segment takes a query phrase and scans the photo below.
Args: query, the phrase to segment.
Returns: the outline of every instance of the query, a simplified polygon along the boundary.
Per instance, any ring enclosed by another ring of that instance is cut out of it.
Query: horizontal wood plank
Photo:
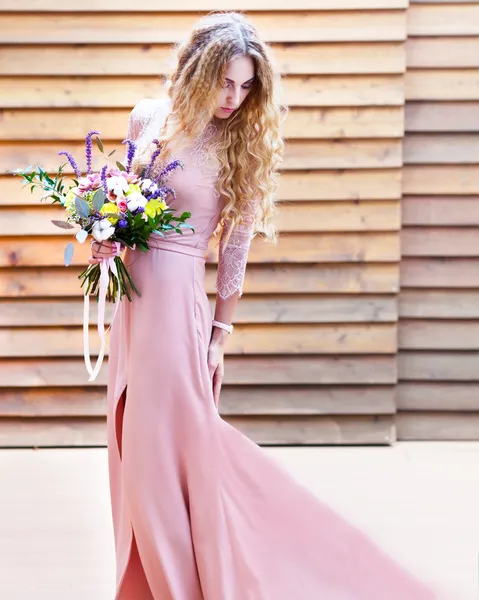
[[[479,411],[479,383],[468,383],[442,382],[438,383],[430,382],[414,382],[412,383],[402,382],[398,385],[396,398],[398,411],[448,411],[452,412],[473,411]]]
[[[402,201],[402,221],[404,226],[448,227],[446,226],[463,227],[479,226],[479,195],[477,196],[464,197],[458,196],[405,196]]]
[[[361,443],[388,444],[394,442],[394,427],[391,416],[357,417],[338,416],[334,418],[325,416],[257,417],[231,417],[226,416],[225,420],[258,444],[357,444]],[[104,419],[98,418],[53,419],[23,419],[0,419],[0,447],[24,447],[105,446],[107,442],[106,437],[106,424]]]
[[[450,258],[446,259],[440,258],[403,258],[400,267],[400,271],[401,287],[405,288],[409,287],[418,288],[443,288],[447,289],[462,288],[468,288],[479,289],[479,260],[475,259]]]
[[[325,169],[392,168],[402,166],[402,144],[400,140],[344,140],[329,141],[290,140],[285,146],[283,169],[292,170]],[[18,168],[25,168],[30,165],[40,165],[48,172],[55,171],[64,160],[64,156],[58,157],[58,143],[45,141],[24,143],[20,142],[11,142],[0,146],[0,171],[5,172]],[[104,157],[98,152],[93,152],[92,163],[93,170],[100,170],[105,163]],[[69,142],[68,147],[73,156],[82,156],[84,151],[83,144]],[[121,161],[125,153],[119,144],[109,144],[105,149],[107,153],[115,149]],[[65,168],[65,173],[74,173],[69,164]]]
[[[102,140],[107,141],[113,140],[121,141],[126,134],[129,109],[105,109],[101,108],[25,109],[3,109],[0,133],[0,140],[12,141],[53,140],[69,142],[83,140],[92,123],[97,123],[102,132]],[[343,107],[309,108],[292,107],[284,124],[284,137],[289,138],[303,139],[362,138],[399,138],[403,136],[403,107],[370,107],[364,106],[355,108]]]
[[[479,415],[476,413],[464,413],[452,414],[448,412],[444,413],[432,413],[428,412],[423,415],[416,413],[402,412],[398,414],[396,422],[397,430],[397,439],[402,441],[479,441]]]
[[[419,290],[409,289],[402,289],[399,296],[399,313],[401,318],[438,319],[479,319],[479,290],[460,290],[448,289],[440,291],[424,289]]]
[[[475,257],[479,258],[479,227],[460,227],[456,228],[450,227],[405,227],[401,232],[401,248],[402,256],[431,257],[435,256],[440,257]]]
[[[400,201],[368,202],[364,201],[352,202],[311,202],[305,201],[300,203],[290,202],[278,203],[279,209],[275,218],[275,225],[280,235],[284,233],[331,232],[355,232],[398,231],[400,227]],[[38,201],[34,208],[25,203],[18,207],[0,205],[0,236],[63,235],[70,236],[71,232],[58,228],[50,223],[51,219],[64,219],[64,211],[58,204],[53,205]],[[25,199],[29,200],[29,192],[25,192]]]
[[[479,352],[472,351],[470,352],[429,352],[407,351],[402,350],[398,356],[398,375],[400,381],[452,381],[479,382]]]
[[[86,76],[78,77],[17,77],[5,76],[0,78],[0,94],[2,108],[92,108],[97,107],[130,108],[142,98],[161,98],[167,95],[157,76],[127,77],[90,77]],[[291,106],[315,107],[324,106],[402,106],[404,102],[404,77],[400,74],[394,75],[332,75],[288,76],[284,77],[282,86],[284,93],[280,100]]]
[[[9,45],[0,48],[0,75],[67,76],[73,75],[90,76],[145,76],[164,75],[168,73],[172,63],[171,48],[164,44],[122,44],[121,40],[117,40],[115,45],[98,44],[98,32],[96,27],[94,37],[87,44],[64,45],[60,48],[54,45]],[[287,45],[277,45],[272,48],[272,54],[278,70],[283,74],[322,75],[326,73],[335,74],[382,74],[403,73],[405,69],[405,54],[403,44],[398,42],[380,43],[351,43],[291,44],[289,41]]]
[[[337,415],[358,414],[395,414],[394,386],[291,386],[286,385],[261,387],[255,386],[234,386],[226,385],[221,388],[220,405],[220,414],[225,415],[312,415],[333,414]],[[59,387],[57,388],[32,388],[0,389],[0,403],[2,407],[2,416],[15,417],[81,417],[106,416],[106,387]]]
[[[406,43],[406,55],[407,67],[411,69],[416,68],[473,68],[477,66],[477,57],[479,54],[479,38],[475,37],[445,37],[441,36],[436,38],[432,37],[420,38],[409,38]]]
[[[76,3],[72,0],[68,0],[60,5],[53,0],[3,0],[2,11],[24,12],[78,12],[82,13],[89,12],[130,12],[132,7],[128,0],[86,0],[81,4]],[[406,8],[408,4],[407,0],[300,0],[294,7],[298,10],[324,10],[393,9]],[[291,14],[291,3],[287,0],[263,0],[259,2],[252,0],[223,0],[222,5],[222,10],[261,11],[286,11]],[[217,10],[217,3],[212,0],[184,0],[180,9],[185,12],[212,11]],[[134,9],[139,12],[170,12],[171,7],[159,4],[157,0],[144,0]]]
[[[324,233],[320,234],[290,233],[280,236],[278,244],[274,245],[257,238],[253,239],[248,259],[249,263],[307,263],[324,262],[328,263],[345,262],[395,262],[400,260],[399,236],[394,233]],[[65,246],[72,238],[58,237],[45,238],[0,238],[0,267],[16,266],[60,266],[64,264],[63,254]],[[70,265],[88,265],[88,257],[92,255],[89,244],[79,244],[74,240],[75,253]],[[218,263],[218,249],[211,243],[206,255],[208,263]]]
[[[339,264],[279,265],[264,266],[252,264],[248,266],[243,290],[245,294],[270,294],[297,293],[299,289],[303,294],[316,293],[326,294],[343,293],[351,294],[364,293],[397,293],[399,282],[399,268],[397,264],[391,263],[376,264],[371,263],[343,265]],[[42,268],[0,269],[0,297],[10,298],[21,297],[80,297],[82,292],[77,277],[83,269],[69,266],[68,271],[63,268]],[[206,293],[211,294],[216,292],[216,270],[213,265],[207,265],[205,283]]]
[[[378,356],[333,357],[307,356],[242,357],[228,355],[225,359],[225,373],[223,384],[228,385],[385,385],[395,384],[397,377],[395,357],[390,355]],[[82,359],[55,359],[49,358],[25,359],[0,359],[0,377],[4,387],[52,387],[105,385],[107,381],[107,359],[96,381],[88,384],[88,374]]]
[[[449,69],[439,70],[415,69],[407,71],[405,77],[405,96],[407,101],[416,100],[430,100],[439,101],[462,100],[479,100],[479,69]]]
[[[289,296],[244,296],[235,308],[234,323],[344,323],[367,322],[397,322],[397,311],[395,296],[325,296],[296,294]],[[74,298],[66,300],[53,298],[48,300],[18,298],[14,300],[0,300],[0,327],[31,327],[40,326],[81,325],[83,317],[83,300]],[[108,303],[106,307],[106,323],[109,324],[113,313],[113,304]],[[97,312],[91,311],[90,324],[96,324]],[[213,315],[215,296],[210,294],[210,306]],[[476,306],[479,317],[479,301]],[[472,304],[475,298],[471,298]]]
[[[225,353],[242,355],[309,354],[389,354],[396,352],[397,344],[396,324],[296,324],[236,324],[235,329],[235,336],[228,337],[225,343]],[[62,357],[83,356],[83,335],[81,327],[63,327],[37,328],[29,328],[0,329],[0,357]],[[90,347],[93,354],[98,354],[100,349],[100,341],[96,328],[90,327]],[[162,321],[157,317],[157,323]]]
[[[407,28],[409,36],[461,36],[476,35],[479,30],[479,9],[478,5],[458,4],[451,3],[446,5],[426,5],[412,4],[408,9],[408,23]]]
[[[479,320],[465,320],[461,321],[447,320],[438,321],[422,320],[417,319],[411,320],[402,319],[399,328],[399,348],[407,350],[479,350]]]
[[[465,133],[479,132],[479,102],[456,102],[452,101],[444,102],[419,102],[408,102],[405,108],[405,128],[407,132],[467,132]]]
[[[340,201],[357,202],[361,200],[396,200],[401,198],[401,169],[384,169],[370,170],[355,169],[351,170],[323,171],[310,172],[304,171],[299,172],[285,171],[280,177],[278,193],[278,201]],[[20,205],[25,206],[30,205],[38,205],[43,192],[37,190],[30,194],[29,188],[24,188],[19,176],[0,176],[0,206]],[[448,167],[448,169],[458,169],[458,177],[464,177],[464,168]],[[471,171],[469,180],[473,180]],[[29,165],[21,165],[22,169]]]
[[[415,133],[410,132],[405,138],[404,143],[404,160],[405,164],[479,164],[479,152],[478,135],[475,133],[460,133],[454,134],[436,133],[435,135]],[[454,148],[454,152],[451,152],[451,148]]]
[[[395,432],[392,418],[388,416],[378,417],[340,417],[332,418],[310,417],[306,418],[298,416],[283,419],[259,418],[253,419],[249,418],[233,417],[228,419],[229,423],[260,444],[336,444],[357,444],[361,443],[390,444],[395,440]]]
[[[476,165],[444,165],[440,166],[420,165],[405,165],[403,168],[403,193],[406,195],[464,195],[468,196],[478,194],[478,189],[477,174],[478,170]]]
[[[131,5],[126,11],[106,12],[61,12],[61,6],[57,5],[46,21],[42,12],[43,3],[37,6],[35,11],[22,14],[21,20],[16,14],[0,13],[0,41],[4,44],[144,44],[172,44],[185,37],[198,19],[197,9],[190,14],[183,9],[177,12],[160,12],[157,5],[151,11],[143,12],[143,3],[135,8],[135,12],[131,12]],[[258,29],[262,38],[268,42],[312,42],[403,41],[406,36],[406,12],[396,10],[352,10],[340,11],[341,5],[330,0],[334,10],[317,9],[306,12],[299,10],[280,12],[251,12],[248,17]],[[96,24],[92,29],[92,20]]]

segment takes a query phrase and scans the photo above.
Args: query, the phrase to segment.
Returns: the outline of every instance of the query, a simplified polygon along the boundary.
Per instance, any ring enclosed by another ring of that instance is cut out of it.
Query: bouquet
[[[142,251],[149,251],[148,240],[153,233],[165,237],[170,230],[182,233],[184,228],[195,229],[185,221],[192,215],[187,211],[176,217],[166,202],[169,196],[176,198],[175,190],[166,184],[166,180],[171,172],[184,166],[181,160],[175,160],[164,166],[158,175],[151,180],[150,175],[161,150],[158,140],[153,140],[157,147],[148,165],[139,175],[130,171],[137,149],[136,143],[128,138],[121,143],[128,145],[125,162],[111,163],[110,158],[115,151],[106,156],[98,131],[90,131],[85,138],[86,172],[82,173],[72,155],[64,149],[57,154],[66,156],[77,178],[70,178],[63,172],[67,162],[60,165],[56,174],[51,175],[40,167],[11,171],[15,175],[20,175],[32,191],[37,187],[45,192],[41,199],[51,198],[52,204],[59,203],[65,210],[65,220],[51,220],[59,228],[75,230],[73,235],[79,243],[84,243],[89,236],[100,243],[108,239],[115,243],[116,254],[114,258],[102,259],[99,264],[90,265],[79,276],[84,292],[84,347],[85,363],[93,381],[99,371],[104,354],[104,314],[106,300],[116,301],[114,319],[119,302],[125,295],[130,302],[134,294],[141,295],[119,254],[122,247],[137,248]],[[89,295],[94,296],[98,303],[98,328],[102,345],[95,369],[91,369],[88,347]],[[99,172],[92,172],[92,138],[94,134],[99,151],[106,157],[106,162]],[[74,252],[74,245],[71,241],[64,250],[64,261],[66,266],[70,265]],[[72,181],[68,186],[65,182],[67,178]]]

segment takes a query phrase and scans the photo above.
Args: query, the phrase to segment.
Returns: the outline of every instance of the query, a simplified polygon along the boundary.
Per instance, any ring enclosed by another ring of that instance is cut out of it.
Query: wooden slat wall
[[[399,340],[398,438],[406,440],[455,439],[479,439],[479,191],[479,3],[439,2],[411,3],[408,14],[406,97],[406,132],[404,148],[404,196],[402,206],[402,249]]]
[[[392,443],[394,439],[397,333],[397,296],[399,287],[400,221],[406,21],[407,0],[301,0],[293,5],[285,0],[223,1],[222,9],[246,9],[273,47],[279,68],[284,74],[284,94],[292,110],[285,130],[288,139],[284,173],[279,194],[281,206],[278,225],[282,237],[278,247],[254,240],[243,295],[237,307],[235,334],[228,341],[221,411],[227,419],[260,443]],[[82,156],[82,139],[89,128],[99,128],[107,145],[119,147],[131,107],[140,97],[163,96],[158,77],[167,64],[169,45],[196,20],[197,12],[215,8],[209,0],[182,2],[182,12],[164,12],[160,1],[140,0],[134,14],[126,0],[55,3],[49,0],[2,0],[0,15],[0,93],[2,113],[0,124],[0,171],[37,162],[54,168],[60,146]],[[1,388],[0,445],[94,445],[105,443],[105,369],[95,385],[88,385],[81,353],[81,298],[76,278],[89,251],[78,249],[74,263],[67,271],[62,265],[63,232],[48,223],[60,211],[38,203],[38,196],[21,191],[18,179],[0,178],[0,374]],[[216,254],[212,249],[207,272],[207,288],[213,308]]]

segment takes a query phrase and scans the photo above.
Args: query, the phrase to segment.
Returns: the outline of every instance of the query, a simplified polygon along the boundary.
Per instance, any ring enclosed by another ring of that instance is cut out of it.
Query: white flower
[[[145,191],[148,190],[152,193],[154,193],[158,188],[158,184],[154,183],[151,179],[146,179],[139,185],[141,185],[141,189]]]
[[[131,211],[133,211],[140,207],[144,208],[148,200],[140,193],[136,192],[133,192],[126,197],[128,208]]]
[[[113,176],[107,179],[107,184],[108,190],[113,192],[117,196],[122,196],[129,190],[129,185],[125,178],[121,176]]]
[[[115,233],[115,229],[107,218],[100,220],[95,222],[92,227],[92,234],[96,241],[100,242],[108,239]]]

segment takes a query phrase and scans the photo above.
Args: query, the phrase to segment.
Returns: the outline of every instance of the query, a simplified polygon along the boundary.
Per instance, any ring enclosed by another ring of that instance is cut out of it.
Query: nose
[[[229,94],[228,97],[228,101],[231,105],[235,107],[239,106],[240,100],[240,89],[238,86],[237,88],[231,89]]]

